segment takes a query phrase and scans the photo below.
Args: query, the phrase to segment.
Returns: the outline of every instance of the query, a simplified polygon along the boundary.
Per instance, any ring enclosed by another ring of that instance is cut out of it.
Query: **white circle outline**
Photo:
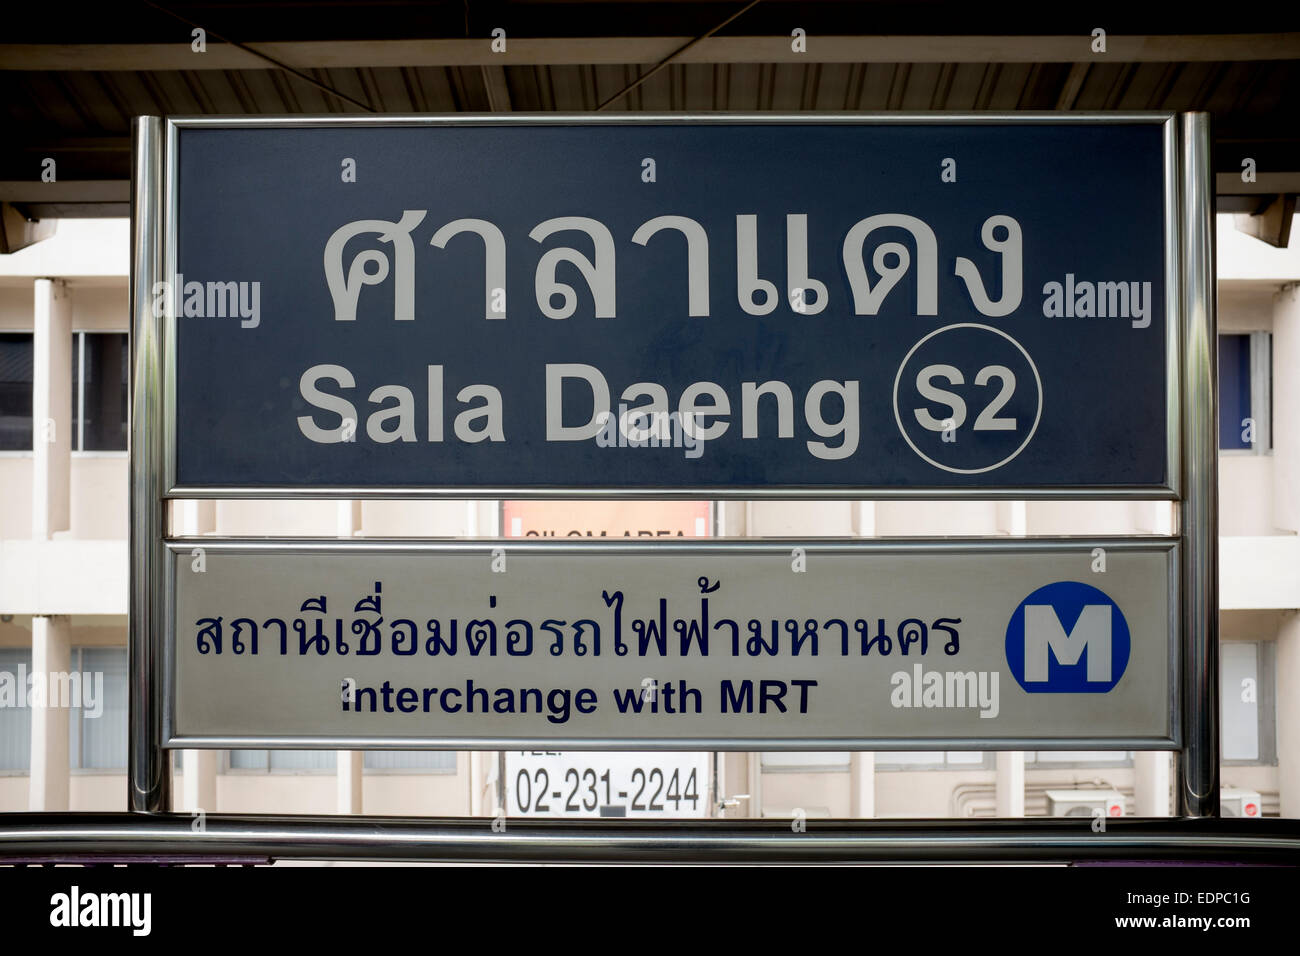
[[[1041,378],[1034,362],[1022,345],[1005,331],[978,323],[958,323],[934,330],[918,341],[905,356],[896,374],[893,392],[893,408],[896,424],[909,447],[928,463],[947,472],[961,474],[980,474],[994,470],[1008,463],[1018,456],[1033,438],[1041,417],[1043,398]],[[927,341],[943,332],[960,328],[972,328],[990,331],[1005,338],[1015,346],[1025,358],[1034,374],[1038,393],[1037,412],[1029,433],[1019,447],[1006,458],[990,466],[976,469],[965,469],[946,466],[934,460],[921,451],[911,439],[902,423],[898,405],[898,392],[903,370],[916,350]]]

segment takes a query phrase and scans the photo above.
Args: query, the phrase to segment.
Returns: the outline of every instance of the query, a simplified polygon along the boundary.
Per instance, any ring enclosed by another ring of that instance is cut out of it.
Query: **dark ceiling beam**
[[[1295,194],[1281,194],[1261,201],[1256,209],[1234,216],[1234,225],[1237,230],[1278,248],[1288,248],[1292,224],[1295,214],[1297,198]]]
[[[35,180],[20,180],[0,181],[0,201],[28,207],[44,204],[91,203],[130,203],[130,184],[128,179],[112,180],[64,180],[48,183]]]
[[[1076,62],[1070,66],[1068,74],[1055,104],[1056,110],[1069,110],[1073,109],[1081,90],[1089,68],[1088,63]]]
[[[188,43],[150,44],[0,44],[0,71],[122,71],[267,69],[266,56],[300,69],[611,64],[654,64],[678,51],[691,37],[600,37],[549,38],[509,37],[506,52],[493,52],[489,36],[466,39],[276,42],[246,44],[254,53],[229,44],[209,43],[206,53],[193,52]],[[806,53],[793,52],[789,36],[715,36],[699,41],[675,60],[682,63],[981,63],[1232,62],[1300,59],[1300,33],[1254,34],[1108,36],[1106,54],[1092,53],[1090,35],[1059,36],[808,36]]]
[[[1300,172],[1257,172],[1253,182],[1243,182],[1239,171],[1235,172],[1217,172],[1215,176],[1216,195],[1263,196],[1293,193],[1300,193]]]
[[[509,112],[512,108],[510,95],[504,67],[499,65],[482,65],[480,69],[489,107],[492,112]]]

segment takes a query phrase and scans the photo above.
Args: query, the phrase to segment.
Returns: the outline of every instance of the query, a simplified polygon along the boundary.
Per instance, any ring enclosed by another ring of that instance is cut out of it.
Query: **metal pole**
[[[163,703],[160,665],[162,649],[161,588],[155,584],[161,577],[163,518],[161,466],[161,319],[154,318],[155,284],[163,279],[163,125],[159,117],[137,117],[133,122],[131,332],[131,393],[129,491],[130,590],[128,624],[129,688],[128,733],[128,807],[131,811],[153,813],[170,809],[170,761],[161,744]]]
[[[1219,809],[1218,522],[1217,497],[1218,432],[1217,399],[1217,353],[1213,184],[1208,113],[1200,112],[1180,115],[1181,181],[1182,413],[1183,455],[1181,526],[1183,607],[1182,640],[1183,748],[1179,759],[1178,813],[1188,817],[1218,817]]]

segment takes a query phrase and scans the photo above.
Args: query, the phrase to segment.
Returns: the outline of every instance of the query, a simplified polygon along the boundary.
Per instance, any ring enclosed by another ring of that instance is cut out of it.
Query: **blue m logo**
[[[1100,589],[1082,583],[1066,581],[1048,585],[1036,590],[1023,601],[1012,615],[1006,632],[1006,658],[1012,674],[1024,690],[1033,693],[1104,693],[1110,691],[1122,677],[1130,657],[1131,639],[1128,625],[1118,605]]]

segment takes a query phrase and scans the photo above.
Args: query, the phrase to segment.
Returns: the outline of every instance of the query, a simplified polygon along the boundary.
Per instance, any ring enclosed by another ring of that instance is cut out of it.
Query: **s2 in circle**
[[[1020,343],[999,328],[973,323],[960,323],[934,330],[915,344],[902,361],[895,379],[893,397],[895,421],[908,445],[922,458],[943,471],[960,474],[978,474],[993,471],[1017,457],[1031,441],[1041,418],[1043,400],[1042,383],[1035,363]]]

